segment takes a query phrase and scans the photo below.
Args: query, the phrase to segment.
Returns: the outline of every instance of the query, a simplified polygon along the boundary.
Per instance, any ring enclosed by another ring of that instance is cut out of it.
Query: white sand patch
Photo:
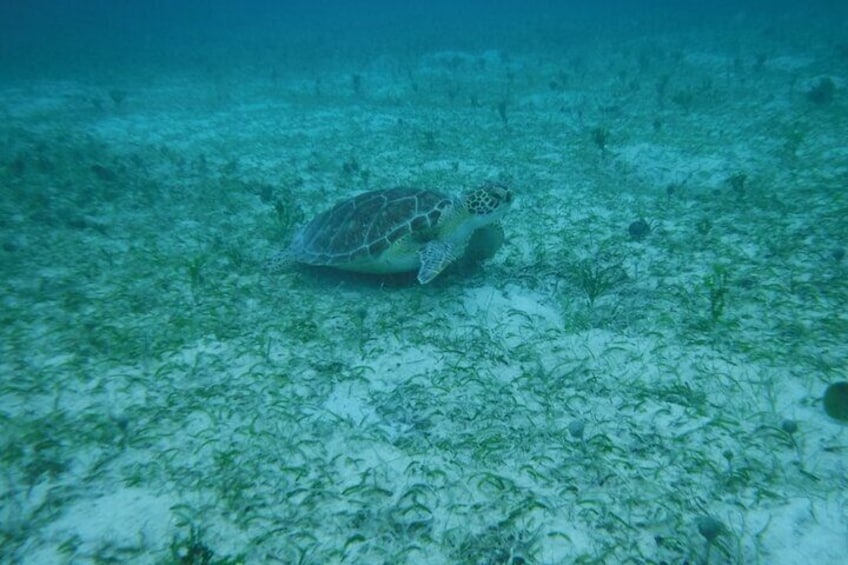
[[[762,556],[765,561],[779,565],[790,565],[806,563],[834,564],[843,563],[848,552],[848,539],[845,522],[848,516],[842,503],[829,498],[817,499],[794,498],[787,501],[785,505],[768,510],[755,512],[746,519],[748,529],[757,535],[765,549]]]
[[[801,70],[812,65],[815,61],[815,59],[811,57],[796,55],[778,55],[773,57],[768,57],[766,64],[770,69],[772,68],[788,72],[793,72]]]
[[[324,409],[339,418],[346,419],[356,425],[372,423],[378,420],[374,412],[373,408],[368,402],[367,395],[362,387],[344,386],[337,386],[330,394],[324,404]]]
[[[716,187],[723,184],[732,168],[726,157],[704,153],[698,154],[684,153],[680,149],[645,142],[615,147],[615,158],[632,167],[639,179],[649,185],[660,188],[684,182],[694,175],[698,180],[700,185],[708,187]]]
[[[464,306],[471,319],[482,326],[499,329],[500,334],[508,337],[508,341],[539,332],[543,332],[547,329],[562,327],[562,320],[559,313],[545,296],[514,285],[509,285],[503,289],[488,286],[464,290]]]
[[[110,548],[161,547],[170,542],[174,521],[170,508],[175,502],[168,497],[156,495],[146,490],[137,488],[127,488],[98,498],[81,500],[68,506],[62,516],[46,528],[45,537],[59,543],[75,538],[77,546],[76,552],[80,555],[93,555]],[[52,562],[37,560],[33,562]]]

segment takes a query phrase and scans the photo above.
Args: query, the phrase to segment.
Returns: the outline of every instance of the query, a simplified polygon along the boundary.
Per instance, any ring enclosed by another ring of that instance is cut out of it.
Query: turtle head
[[[511,206],[513,201],[513,194],[505,185],[492,182],[483,185],[477,189],[465,195],[462,200],[464,208],[472,215],[484,219],[486,223],[494,222],[504,216]]]

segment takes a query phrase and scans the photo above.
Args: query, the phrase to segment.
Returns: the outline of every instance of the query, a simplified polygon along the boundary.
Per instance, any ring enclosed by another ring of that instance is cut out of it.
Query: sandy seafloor
[[[356,66],[294,71],[203,65],[177,72],[6,81],[0,90],[2,324],[0,561],[8,563],[843,563],[848,550],[848,427],[826,416],[820,399],[827,384],[844,379],[848,354],[848,191],[848,55],[824,39],[728,29],[728,33],[584,41],[558,53],[490,50],[379,54]],[[506,243],[482,268],[449,271],[429,285],[294,269],[268,272],[265,261],[286,245],[295,226],[334,202],[363,190],[405,184],[461,193],[489,179],[508,183],[518,202],[505,220]],[[825,76],[837,87],[832,100],[817,103],[807,94]],[[651,232],[634,240],[627,227],[643,218]]]

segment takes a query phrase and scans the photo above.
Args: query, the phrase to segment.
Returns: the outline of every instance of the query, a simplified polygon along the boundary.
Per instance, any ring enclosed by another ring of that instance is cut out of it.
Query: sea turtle
[[[456,198],[431,190],[401,187],[366,192],[343,201],[317,216],[296,232],[287,252],[289,260],[299,263],[357,272],[382,274],[418,271],[417,279],[422,285],[430,282],[452,262],[463,255],[469,240],[475,232],[496,224],[510,208],[513,198],[509,189],[501,184],[488,183],[460,197]]]

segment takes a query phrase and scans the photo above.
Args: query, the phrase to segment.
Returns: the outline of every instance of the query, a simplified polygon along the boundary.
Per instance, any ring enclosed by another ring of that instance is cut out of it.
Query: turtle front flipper
[[[429,282],[439,274],[452,262],[456,259],[453,246],[447,242],[436,240],[432,240],[423,246],[418,252],[420,260],[420,266],[417,278],[420,284],[425,284]]]

